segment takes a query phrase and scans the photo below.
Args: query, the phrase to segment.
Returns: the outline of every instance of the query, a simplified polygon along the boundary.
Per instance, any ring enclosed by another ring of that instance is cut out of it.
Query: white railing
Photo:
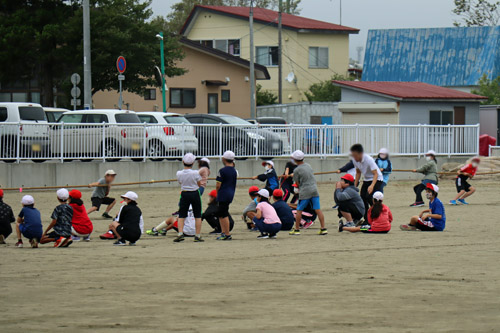
[[[0,123],[0,160],[7,162],[57,160],[63,161],[76,160],[87,161],[97,159],[104,161],[126,159],[141,161],[148,159],[156,160],[181,158],[186,152],[192,152],[200,156],[219,158],[225,150],[232,150],[240,158],[255,158],[289,156],[292,151],[299,149],[309,156],[324,157],[342,155],[348,155],[351,144],[362,143],[368,154],[376,154],[380,148],[385,147],[394,155],[420,156],[430,149],[435,150],[438,155],[477,155],[479,150],[479,125],[447,126],[415,125],[267,125],[225,125],[171,124],[167,125],[151,124],[36,124]]]
[[[500,146],[495,146],[489,145],[489,152],[488,156],[500,156]]]

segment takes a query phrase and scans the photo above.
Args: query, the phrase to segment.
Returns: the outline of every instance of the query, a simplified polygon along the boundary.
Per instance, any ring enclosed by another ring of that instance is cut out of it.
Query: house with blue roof
[[[500,26],[494,27],[460,27],[438,28],[370,30],[368,34],[362,80],[371,81],[421,82],[465,91],[469,91],[477,86],[480,79],[485,73],[490,80],[500,75]]]

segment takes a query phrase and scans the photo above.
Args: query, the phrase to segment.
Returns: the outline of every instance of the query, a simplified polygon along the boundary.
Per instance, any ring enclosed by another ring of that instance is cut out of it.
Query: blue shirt
[[[295,221],[295,219],[291,209],[286,202],[282,200],[278,200],[272,204],[275,210],[283,225],[284,226],[292,226]]]
[[[23,227],[24,230],[32,234],[43,234],[43,229],[41,220],[41,216],[40,211],[33,207],[23,207],[20,213],[19,212],[19,217],[24,218]]]
[[[445,210],[443,205],[441,201],[437,198],[436,198],[431,202],[429,203],[429,207],[431,211],[432,214],[437,214],[442,216],[442,218],[441,219],[437,219],[431,218],[430,220],[434,226],[435,229],[439,231],[443,231],[445,229],[446,219]]]
[[[225,166],[224,168],[220,169],[216,178],[216,181],[220,183],[221,185],[217,194],[217,202],[224,202],[231,203],[233,200],[236,188],[237,180],[237,172],[235,168],[231,166]]]
[[[383,181],[386,185],[388,183],[390,175],[392,171],[392,165],[389,159],[385,159],[385,160],[378,158],[375,161],[380,170],[381,169],[385,169],[382,172],[383,177]]]

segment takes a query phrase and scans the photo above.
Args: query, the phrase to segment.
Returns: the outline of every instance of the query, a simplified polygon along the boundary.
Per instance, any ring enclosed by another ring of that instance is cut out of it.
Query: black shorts
[[[225,218],[229,216],[229,207],[230,203],[226,202],[218,202],[218,206],[217,215],[219,218]]]
[[[344,216],[340,213],[342,212],[346,213],[350,213],[353,219],[355,220],[359,220],[363,218],[363,213],[361,213],[353,203],[349,202],[341,202],[337,203],[339,207],[338,206],[339,217],[340,217]]]
[[[188,218],[188,213],[190,206],[192,206],[194,218],[202,218],[202,203],[200,194],[198,190],[194,191],[182,191],[179,204],[179,218]]]
[[[47,236],[47,237],[52,239],[57,240],[61,237],[63,237],[67,238],[69,237],[62,236],[58,234],[54,231],[51,232],[45,235]]]
[[[469,193],[471,186],[467,181],[467,177],[463,177],[459,176],[458,178],[457,176],[455,183],[457,191],[457,192],[461,192],[462,190]]]
[[[122,225],[118,225],[116,228],[117,233],[119,234],[121,239],[126,240],[130,242],[135,243],[140,237],[141,236],[140,233],[132,232],[131,232],[123,227]]]
[[[97,209],[98,212],[99,210],[101,205],[108,205],[112,204],[115,200],[114,198],[104,197],[105,198],[91,197],[92,207],[96,207]]]

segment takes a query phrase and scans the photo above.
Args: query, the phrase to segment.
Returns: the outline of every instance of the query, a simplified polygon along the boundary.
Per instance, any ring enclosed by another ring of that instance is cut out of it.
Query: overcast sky
[[[350,44],[350,54],[352,58],[357,59],[356,47],[360,46],[365,47],[367,32],[370,29],[399,28],[426,27],[445,27],[452,26],[455,18],[451,11],[454,7],[452,0],[342,0],[342,24],[360,29],[359,35],[351,35]],[[301,5],[302,9],[301,16],[339,24],[340,19],[339,4],[341,0],[302,0]],[[172,4],[179,0],[153,0],[153,8],[155,15],[165,15],[169,13]]]

